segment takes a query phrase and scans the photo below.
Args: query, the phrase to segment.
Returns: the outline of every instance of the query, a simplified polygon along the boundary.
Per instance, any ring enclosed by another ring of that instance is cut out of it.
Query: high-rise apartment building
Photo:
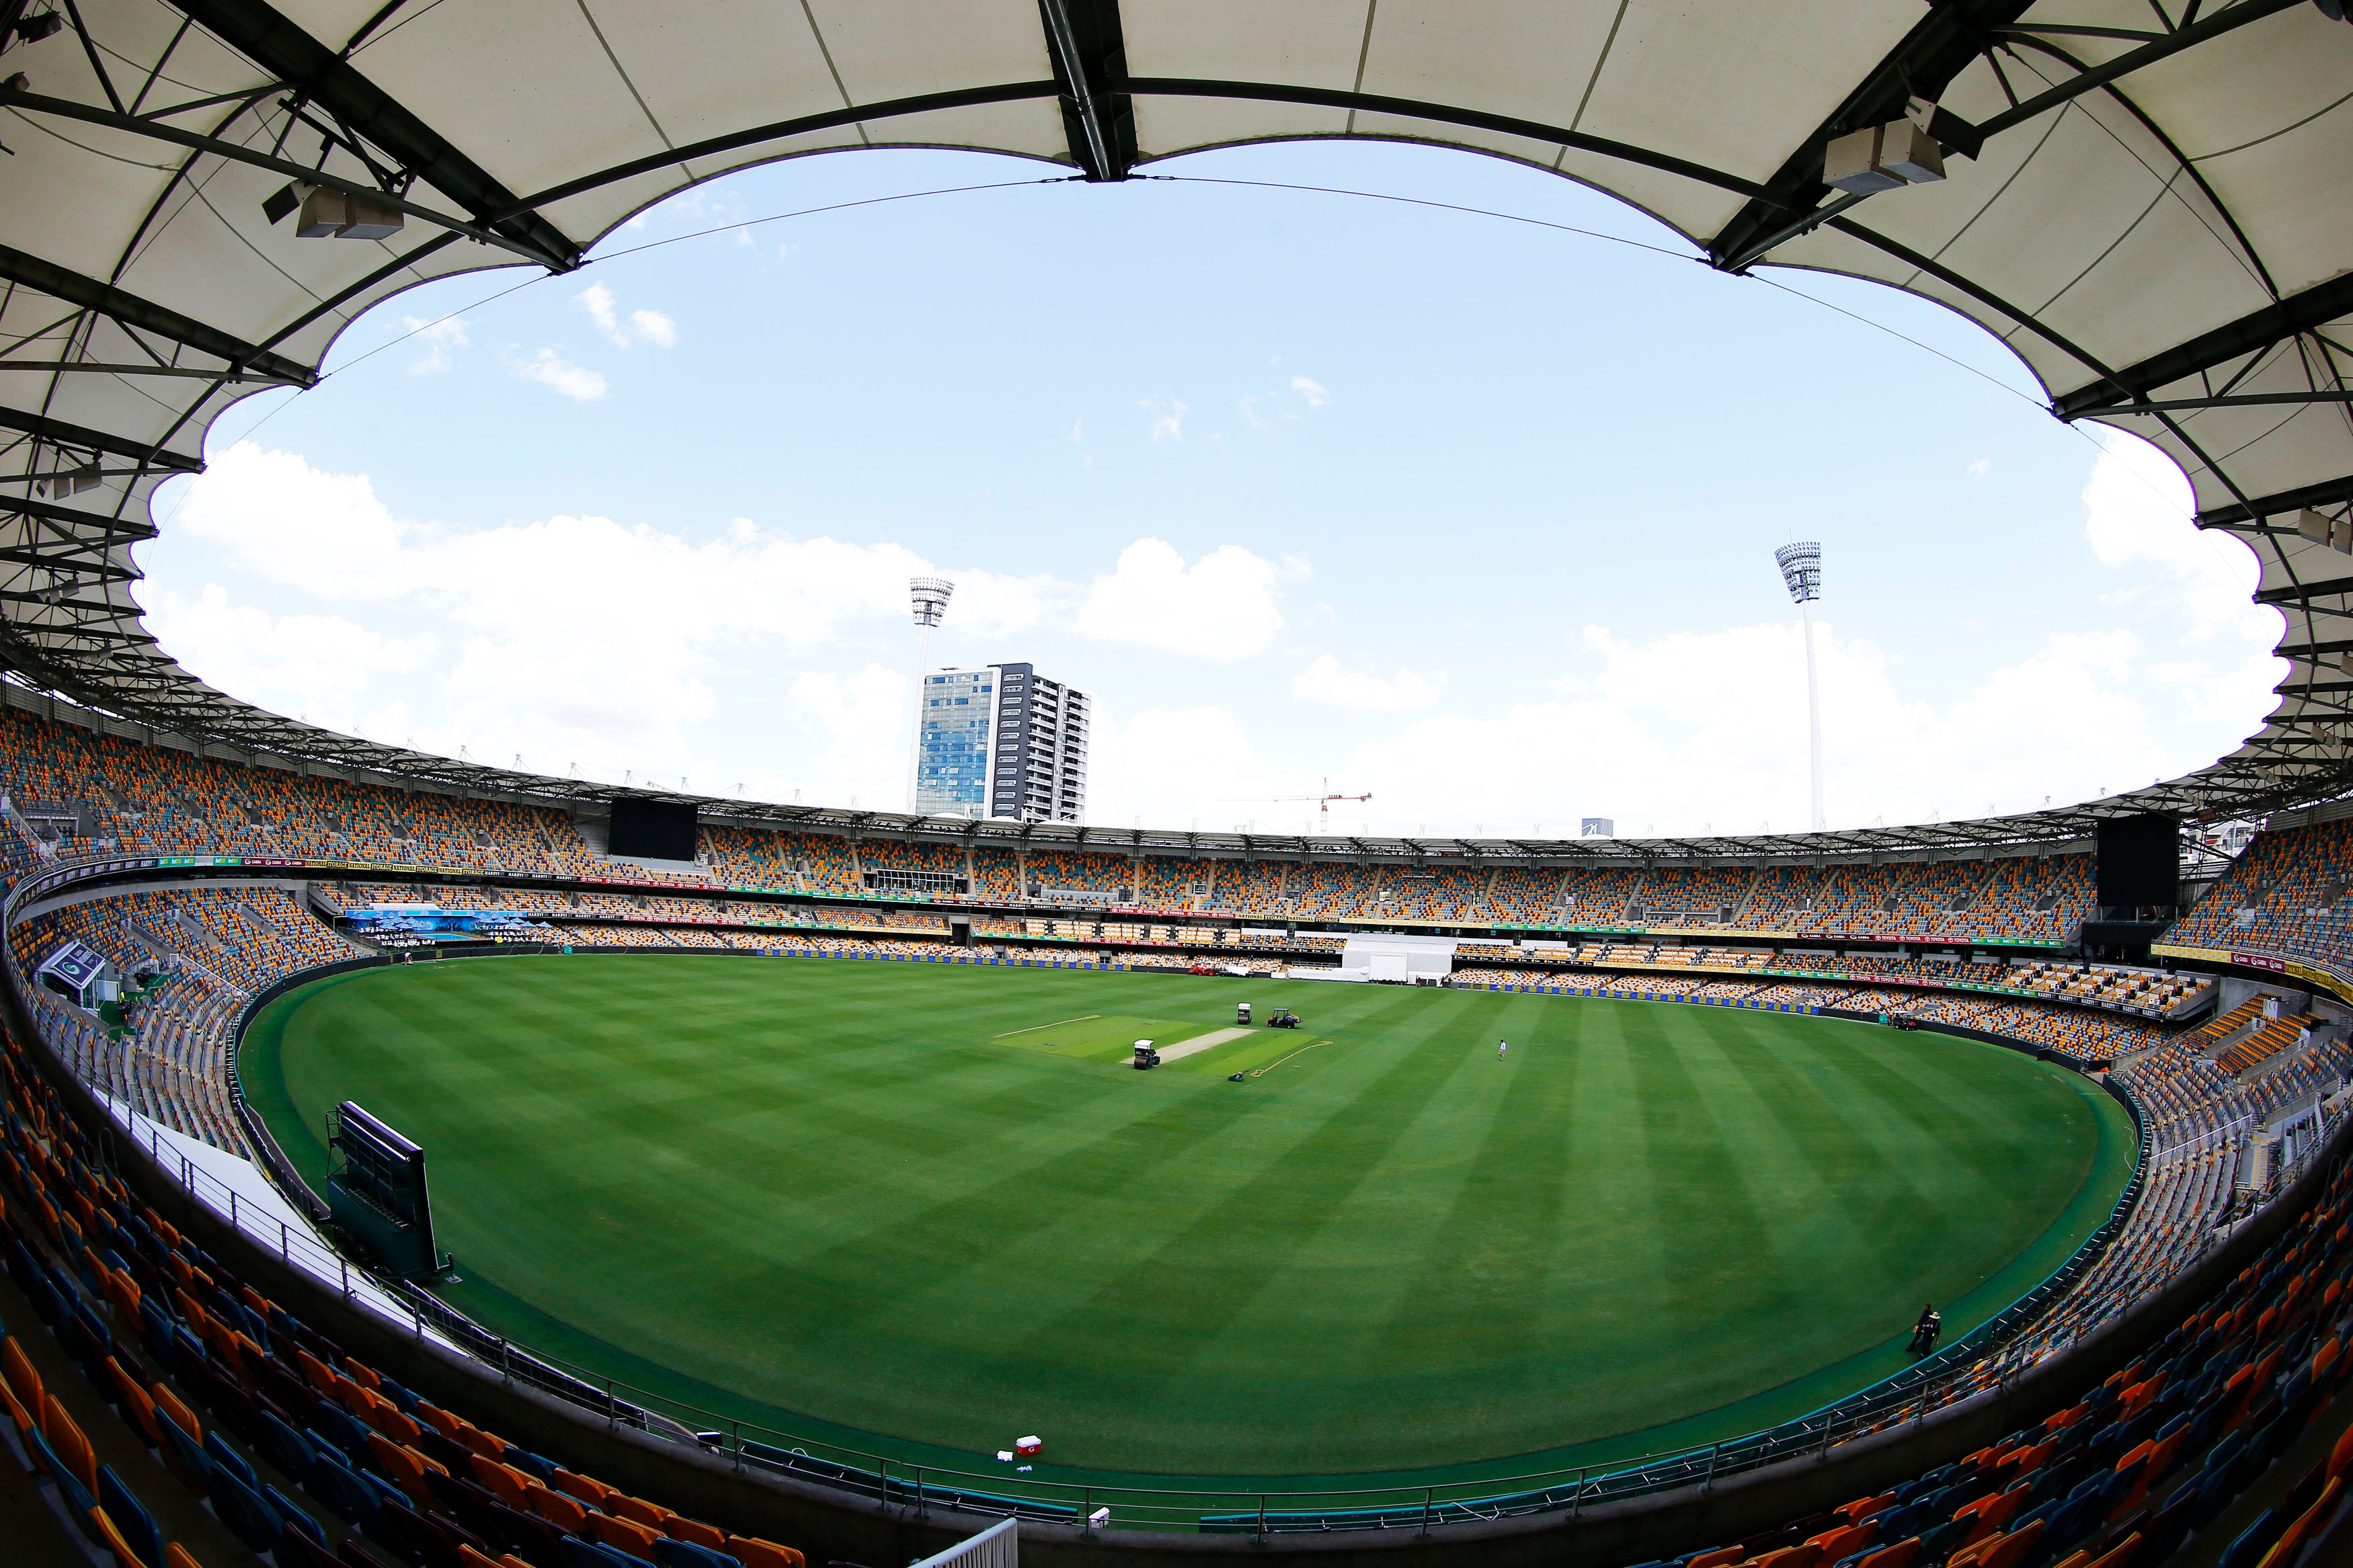
[[[1012,663],[928,672],[923,678],[917,752],[916,811],[922,814],[1075,822],[1082,820],[1085,794],[1091,698],[1072,687],[1037,676],[1029,663]]]

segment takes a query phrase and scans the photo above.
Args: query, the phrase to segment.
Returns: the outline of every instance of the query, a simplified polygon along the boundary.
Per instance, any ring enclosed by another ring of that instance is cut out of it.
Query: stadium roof
[[[1246,141],[1341,137],[1429,142],[1514,159],[1610,193],[1659,217],[1720,269],[1788,264],[1877,279],[1948,305],[1999,334],[2039,376],[2057,417],[2113,423],[2164,447],[2191,477],[2201,525],[2238,533],[2263,563],[2257,598],[2287,616],[2279,707],[2242,749],[2184,778],[2063,812],[1854,833],[1619,844],[1624,854],[1894,854],[2075,840],[2096,816],[2154,808],[2218,821],[2353,789],[2353,395],[2345,383],[2353,302],[2353,28],[2314,0],[1789,0],[1776,5],[1494,0],[1472,8],[1419,0],[803,0],[803,5],[531,0],[0,0],[0,658],[14,680],[161,731],[339,769],[572,802],[647,793],[508,773],[379,745],[261,711],[196,681],[157,648],[131,591],[155,485],[199,468],[209,422],[257,386],[311,384],[334,335],[374,303],[427,279],[494,265],[569,269],[615,225],[669,194],[748,163],[825,151],[894,145],[969,148],[1049,161],[1086,180],[1121,180],[1155,158]],[[1856,197],[1823,185],[1825,145],[1915,107],[1944,146],[1948,178]],[[298,238],[289,200],[311,185],[399,211],[403,226],[382,238]],[[1858,388],[1850,421],[1807,460],[1835,463],[1841,441],[1894,441],[1937,412],[1899,387]],[[902,816],[708,801],[714,816],[889,831]],[[997,825],[970,831],[1179,848],[1242,837]],[[1416,854],[1408,840],[1250,838],[1250,847]],[[1595,852],[1597,844],[1494,842],[1490,853]],[[2297,530],[2306,509],[2335,520],[2344,549]]]

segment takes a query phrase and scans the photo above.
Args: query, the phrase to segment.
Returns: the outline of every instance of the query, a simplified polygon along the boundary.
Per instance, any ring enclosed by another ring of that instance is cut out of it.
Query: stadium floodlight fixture
[[[927,630],[940,626],[955,585],[951,580],[930,576],[918,576],[911,579],[910,587],[914,625]]]
[[[1808,681],[1810,733],[1811,826],[1814,832],[1825,831],[1826,822],[1823,805],[1820,723],[1818,677],[1810,605],[1820,599],[1821,552],[1819,542],[1796,542],[1775,550],[1775,558],[1791,598],[1801,610]]]

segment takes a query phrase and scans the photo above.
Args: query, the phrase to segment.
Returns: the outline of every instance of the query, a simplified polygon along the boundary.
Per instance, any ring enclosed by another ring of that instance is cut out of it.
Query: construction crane
[[[1328,777],[1321,781],[1324,793],[1284,797],[1225,797],[1231,802],[1260,804],[1300,804],[1312,802],[1318,805],[1321,816],[1320,826],[1326,830],[1329,826],[1329,806],[1332,802],[1366,802],[1372,798],[1371,794],[1349,795],[1330,792]]]

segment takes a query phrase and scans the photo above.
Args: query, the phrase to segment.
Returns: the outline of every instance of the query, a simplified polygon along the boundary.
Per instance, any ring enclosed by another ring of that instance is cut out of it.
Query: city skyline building
[[[1031,663],[1008,662],[927,671],[922,679],[914,762],[916,810],[919,815],[1068,822],[1083,820],[1092,699],[1074,687],[1037,675]]]

